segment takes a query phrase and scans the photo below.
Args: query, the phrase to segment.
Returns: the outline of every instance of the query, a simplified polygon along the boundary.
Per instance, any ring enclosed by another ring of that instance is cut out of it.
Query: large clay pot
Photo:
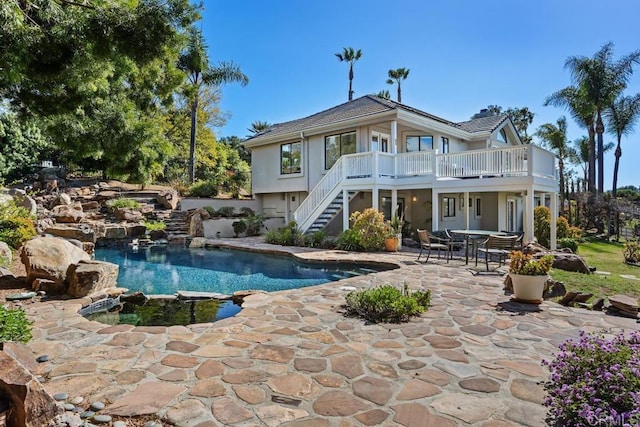
[[[513,294],[515,299],[525,302],[538,303],[543,302],[544,287],[549,275],[522,275],[509,273],[513,286]]]
[[[385,241],[385,251],[390,252],[396,252],[398,251],[399,241],[396,237],[391,237],[393,238],[386,238]]]

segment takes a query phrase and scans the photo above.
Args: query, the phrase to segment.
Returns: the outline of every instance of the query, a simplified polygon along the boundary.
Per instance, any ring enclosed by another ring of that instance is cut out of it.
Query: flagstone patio
[[[462,261],[418,263],[414,252],[364,254],[271,246],[254,239],[220,239],[216,244],[275,251],[285,250],[303,258],[315,260],[347,260],[387,262],[399,265],[397,269],[301,289],[248,296],[239,315],[216,323],[166,327],[105,326],[77,315],[81,300],[43,302],[25,307],[34,322],[34,338],[28,346],[37,354],[49,354],[50,360],[42,365],[45,387],[51,394],[61,392],[107,403],[106,414],[129,416],[155,414],[174,425],[203,427],[223,425],[359,426],[366,425],[441,426],[469,425],[473,426],[544,425],[543,384],[548,375],[540,363],[543,358],[551,358],[559,343],[583,330],[591,331],[606,328],[640,329],[636,321],[544,302],[540,307],[515,303],[503,292],[501,275],[472,275]],[[346,286],[365,288],[388,283],[418,289],[422,287],[432,290],[432,305],[427,313],[405,324],[372,324],[342,314]]]

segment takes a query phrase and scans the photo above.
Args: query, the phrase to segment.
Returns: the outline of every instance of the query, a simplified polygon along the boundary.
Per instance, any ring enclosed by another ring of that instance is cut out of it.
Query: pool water
[[[286,256],[265,254],[253,252],[223,249],[188,249],[163,246],[154,246],[137,250],[109,249],[96,249],[95,260],[111,262],[119,265],[118,285],[127,288],[131,291],[140,291],[147,295],[158,294],[174,294],[180,290],[232,294],[237,291],[258,289],[268,291],[292,289],[321,284],[346,278],[385,270],[389,267],[335,263],[329,264],[303,263]]]

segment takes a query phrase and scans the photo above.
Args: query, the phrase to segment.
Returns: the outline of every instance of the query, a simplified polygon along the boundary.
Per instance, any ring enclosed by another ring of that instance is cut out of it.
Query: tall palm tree
[[[605,45],[590,58],[582,56],[573,56],[568,58],[565,63],[565,68],[569,69],[575,86],[584,90],[585,96],[593,105],[596,117],[595,124],[595,131],[597,136],[598,168],[598,192],[604,192],[604,158],[603,154],[604,146],[603,136],[605,128],[602,116],[603,112],[626,87],[633,70],[634,64],[640,63],[640,49],[614,62],[613,56],[613,43],[609,42]]]
[[[397,83],[397,102],[401,104],[401,81],[406,80],[409,74],[410,69],[398,68],[394,70],[390,69],[388,72],[388,78],[386,82],[388,84],[392,84]]]
[[[586,128],[588,133],[588,137],[580,143],[585,144],[581,147],[586,155],[584,159],[588,166],[583,169],[586,172],[585,179],[589,193],[595,191],[596,175],[596,167],[595,116],[595,110],[592,103],[585,97],[585,92],[574,86],[570,86],[554,93],[545,99],[543,106],[551,105],[564,108],[569,111],[576,122],[582,127]]]
[[[571,149],[568,144],[567,135],[567,122],[565,117],[561,116],[556,122],[556,124],[546,123],[540,126],[536,133],[545,145],[556,153],[558,159],[560,196],[560,205],[564,210],[565,194],[565,160],[569,159],[571,155]]]
[[[242,73],[239,67],[231,62],[222,62],[215,66],[210,65],[205,41],[201,31],[193,26],[189,32],[187,45],[178,59],[178,68],[186,74],[187,82],[184,91],[187,98],[190,102],[191,127],[190,138],[189,177],[191,183],[195,182],[195,156],[197,115],[201,90],[207,86],[219,86],[225,83],[238,82],[244,87],[248,82],[248,77]]]
[[[355,50],[351,47],[344,47],[342,53],[336,53],[335,55],[340,62],[347,62],[349,65],[349,88],[348,99],[349,101],[353,100],[353,96],[352,83],[354,75],[353,70],[354,63],[361,58],[362,54],[360,49]]]
[[[615,200],[617,193],[617,184],[619,165],[619,161],[622,154],[621,147],[621,141],[622,137],[630,134],[634,129],[636,123],[640,117],[640,93],[633,96],[622,96],[616,99],[604,113],[608,128],[610,133],[615,135],[617,139],[617,144],[615,152],[615,160],[613,176],[612,191],[612,196]]]
[[[251,127],[247,129],[252,135],[249,136],[252,136],[264,131],[270,127],[272,127],[270,123],[266,121],[256,120],[251,123]]]

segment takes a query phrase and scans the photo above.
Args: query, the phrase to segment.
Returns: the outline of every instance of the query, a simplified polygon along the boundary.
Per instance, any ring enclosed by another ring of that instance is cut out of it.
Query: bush
[[[143,224],[146,228],[147,232],[158,231],[163,230],[166,228],[166,224],[162,221],[144,221]]]
[[[36,236],[36,232],[35,225],[27,210],[22,207],[18,206],[12,201],[0,204],[0,240],[6,243],[14,249],[19,248],[23,243]]]
[[[305,236],[304,241],[304,246],[315,248],[323,248],[328,249],[333,246],[333,241],[329,237],[325,231],[322,230],[315,232]]]
[[[627,240],[624,245],[623,250],[623,255],[626,262],[636,263],[640,262],[640,242],[636,239],[634,240]]]
[[[16,341],[17,342],[27,343],[32,338],[31,327],[32,322],[27,319],[23,310],[18,308],[14,309],[8,309],[4,306],[0,306],[0,342]]]
[[[209,205],[202,207],[202,209],[206,211],[210,216],[211,217],[215,217],[217,214],[216,210],[211,206],[207,206]]]
[[[538,243],[546,247],[549,247],[550,231],[550,226],[551,214],[548,208],[544,206],[539,206],[534,209],[534,234],[537,239]]]
[[[635,426],[640,425],[640,334],[637,330],[627,335],[621,333],[611,338],[607,338],[604,332],[586,333],[581,330],[579,341],[569,340],[559,346],[560,351],[551,362],[543,361],[543,365],[548,366],[551,372],[550,381],[544,384],[547,394],[545,405],[549,407],[547,418],[549,424],[557,426],[585,426],[606,425]]]
[[[255,215],[255,211],[252,209],[248,207],[242,207],[239,209],[241,217],[242,216],[246,216],[246,217]]]
[[[571,249],[574,254],[578,252],[578,243],[575,239],[567,237],[558,240],[558,244],[560,248],[567,248]]]
[[[130,208],[135,209],[140,207],[140,203],[134,199],[128,198],[119,198],[115,199],[107,200],[106,204],[108,207],[113,209]]]
[[[384,220],[384,214],[372,208],[368,208],[361,212],[357,211],[350,216],[351,228],[357,237],[359,245],[363,251],[377,251],[383,249],[384,241],[388,233],[388,227]]]
[[[264,218],[260,215],[254,215],[242,220],[247,224],[246,232],[246,236],[255,236],[259,235],[261,230],[264,226]]]
[[[217,215],[221,217],[230,218],[234,216],[235,212],[235,208],[233,207],[227,206],[223,206],[217,211]]]
[[[352,229],[348,229],[341,233],[338,237],[336,241],[336,248],[340,250],[351,251],[363,251],[364,249],[360,242],[360,236],[358,232]]]
[[[561,216],[559,216],[556,221],[556,234],[558,239],[569,237],[569,225],[568,221],[565,217]]]
[[[298,228],[296,221],[291,221],[286,225],[275,230],[271,230],[266,233],[265,242],[271,244],[276,244],[284,246],[304,246],[304,237]]]
[[[211,181],[201,181],[191,185],[188,191],[188,195],[194,197],[214,197],[218,195],[218,183]]]
[[[348,313],[357,315],[375,323],[380,322],[399,322],[408,321],[412,316],[416,316],[427,310],[430,304],[430,290],[410,292],[405,284],[402,290],[390,285],[384,285],[376,288],[359,291],[350,292],[346,297],[346,307]]]
[[[235,237],[239,237],[240,234],[246,232],[247,228],[247,225],[244,220],[239,220],[241,221],[236,221],[232,223],[232,225],[234,232]]]

